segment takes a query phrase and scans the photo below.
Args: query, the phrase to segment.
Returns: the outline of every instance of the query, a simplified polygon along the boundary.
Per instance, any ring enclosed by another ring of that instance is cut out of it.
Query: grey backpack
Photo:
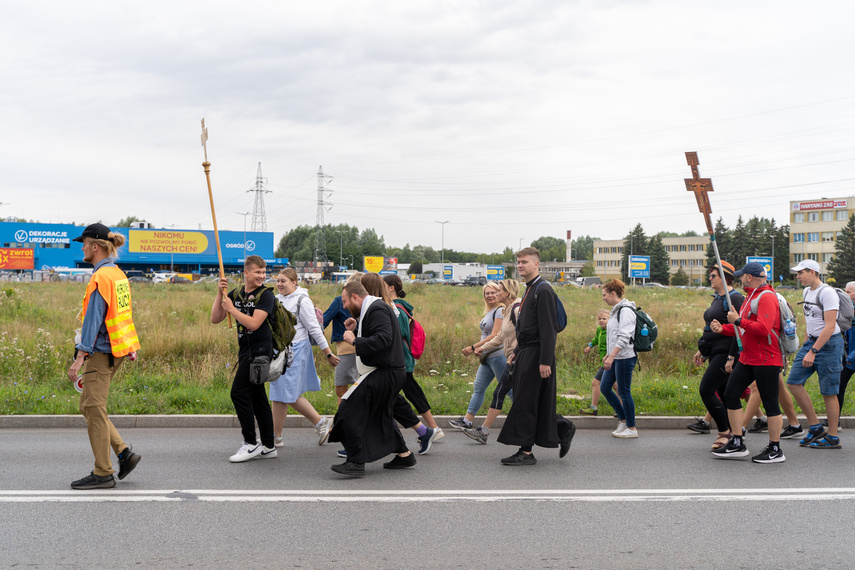
[[[847,293],[839,288],[831,288],[837,294],[839,301],[839,308],[837,318],[837,324],[842,332],[848,331],[852,326],[855,313],[855,306]],[[823,306],[819,299],[819,291],[824,287],[831,287],[824,283],[818,290],[815,304],[824,312]]]

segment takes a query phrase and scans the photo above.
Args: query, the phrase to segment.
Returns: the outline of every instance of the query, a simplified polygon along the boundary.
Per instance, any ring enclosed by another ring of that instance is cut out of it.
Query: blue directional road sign
[[[650,278],[650,256],[641,256],[633,255],[629,257],[629,278]]]

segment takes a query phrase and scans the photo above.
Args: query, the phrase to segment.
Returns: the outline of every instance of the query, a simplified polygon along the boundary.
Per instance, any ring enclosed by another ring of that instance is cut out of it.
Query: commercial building
[[[670,258],[670,274],[675,274],[681,267],[693,284],[704,284],[706,276],[706,248],[709,243],[709,235],[686,237],[670,237],[662,238],[663,245]],[[624,246],[624,239],[615,240],[594,240],[594,268],[597,276],[601,278],[603,282],[615,278],[621,278],[622,261]]]
[[[833,258],[838,237],[852,215],[855,215],[855,197],[804,201],[790,201],[790,239],[789,250],[791,267],[806,259],[817,261],[820,265],[822,275],[826,274],[828,262]]]
[[[205,274],[219,272],[215,232],[203,230],[136,228],[118,227],[111,230],[125,236],[126,242],[119,250],[118,265],[125,270],[140,270],[147,273],[162,271]],[[18,267],[8,267],[8,269],[50,271],[63,268],[92,267],[84,262],[81,244],[71,241],[82,233],[84,227],[67,224],[53,224],[0,222],[0,251],[19,253],[24,249],[30,250],[26,256],[16,255]],[[224,268],[228,272],[242,271],[246,255],[259,255],[273,268],[286,267],[288,258],[274,258],[273,232],[251,232],[219,231]],[[27,267],[19,267],[25,257]]]

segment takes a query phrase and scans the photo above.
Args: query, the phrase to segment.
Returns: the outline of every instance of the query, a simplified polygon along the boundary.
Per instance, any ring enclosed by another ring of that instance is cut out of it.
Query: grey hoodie
[[[614,359],[627,359],[636,356],[632,340],[635,334],[636,322],[635,311],[621,308],[626,307],[635,308],[635,302],[623,299],[612,308],[609,320],[607,324],[607,350],[610,354],[616,346],[620,351]],[[621,312],[620,317],[620,321],[618,323],[618,312]]]

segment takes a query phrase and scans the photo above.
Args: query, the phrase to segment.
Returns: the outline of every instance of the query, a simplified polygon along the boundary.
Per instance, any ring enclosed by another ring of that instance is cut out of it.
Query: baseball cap
[[[796,273],[800,271],[805,269],[809,269],[814,271],[818,273],[820,272],[820,267],[817,261],[807,259],[802,261],[796,266],[791,268],[791,272]]]
[[[766,277],[766,272],[764,267],[760,264],[755,262],[751,262],[746,264],[741,270],[735,272],[734,275],[735,277],[739,277],[744,274],[746,274],[757,277]]]
[[[106,226],[100,223],[95,223],[86,227],[81,236],[73,239],[76,242],[82,242],[86,237],[103,240],[107,240],[110,232],[110,229]]]

